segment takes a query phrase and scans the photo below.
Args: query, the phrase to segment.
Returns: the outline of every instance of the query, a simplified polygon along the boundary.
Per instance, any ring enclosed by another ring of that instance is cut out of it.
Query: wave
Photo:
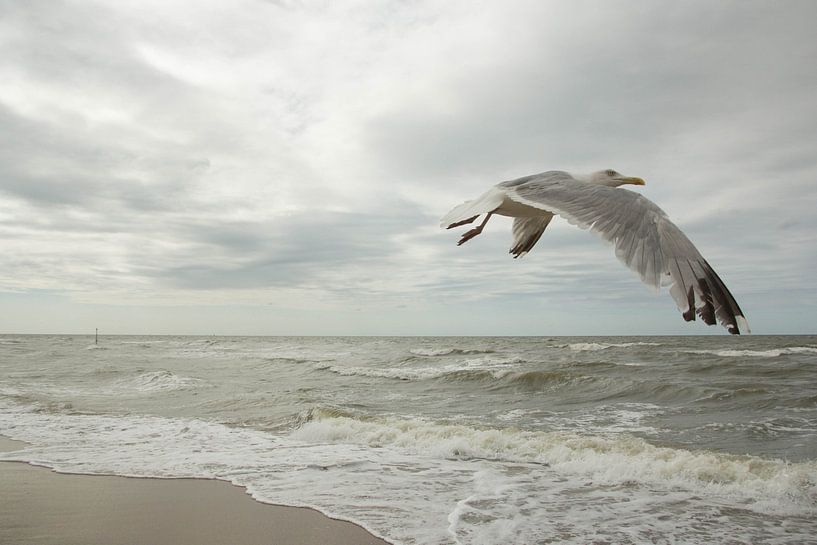
[[[270,363],[300,364],[312,363],[316,361],[313,359],[294,357],[288,357],[282,356],[280,357],[270,357],[264,358],[264,361]]]
[[[613,343],[582,342],[584,343],[572,343],[559,345],[560,348],[568,348],[575,351],[595,351],[606,350],[612,348],[628,348],[640,346],[660,346],[662,343],[652,342],[635,342]]]
[[[93,369],[87,376],[94,379],[80,383],[63,385],[48,383],[30,383],[22,382],[15,385],[0,385],[0,398],[5,397],[21,403],[34,403],[42,409],[61,411],[66,407],[73,411],[73,403],[79,398],[115,399],[122,396],[136,396],[182,390],[191,390],[211,385],[202,379],[180,376],[165,370],[145,372],[137,370],[140,374],[117,379],[116,376],[121,375],[121,370],[109,367]]]
[[[593,376],[563,371],[553,370],[555,371],[538,371],[510,372],[500,378],[500,383],[495,386],[505,386],[530,390],[540,390],[548,387],[591,382],[595,382],[599,379]]]
[[[343,376],[358,376],[376,378],[383,378],[407,381],[415,381],[445,378],[453,380],[466,380],[469,376],[477,379],[484,378],[501,378],[509,374],[517,364],[523,363],[527,360],[515,356],[503,357],[487,357],[467,359],[457,363],[441,366],[409,366],[375,367],[353,366],[338,365],[330,362],[319,362],[315,364],[315,369],[334,373]]]
[[[715,422],[702,425],[700,429],[704,430],[725,431],[733,431],[737,430],[743,433],[757,437],[772,438],[778,438],[784,436],[795,436],[804,438],[817,436],[817,424],[811,419],[799,417],[783,416],[785,417],[771,417],[759,420],[754,420],[747,422]]]
[[[121,380],[115,383],[115,388],[127,391],[134,391],[147,393],[162,392],[197,388],[207,383],[200,379],[180,376],[165,370],[162,370],[143,373],[137,376]]]
[[[138,340],[134,341],[120,341],[120,344],[128,348],[134,347],[138,348],[149,349],[153,348],[157,346],[165,345],[168,342],[165,340]]]
[[[493,390],[505,389],[526,390],[540,390],[550,387],[558,386],[562,387],[574,384],[598,381],[597,377],[566,371],[555,370],[549,371],[522,371],[511,369],[465,369],[451,371],[435,377],[446,382],[470,382],[481,383]]]
[[[768,418],[758,421],[753,421],[747,424],[747,431],[753,435],[776,438],[782,435],[811,436],[817,435],[817,428],[813,421],[804,418],[784,417]]]
[[[15,386],[10,386],[0,385],[0,399],[5,398],[24,404],[31,404],[36,403],[37,397],[30,392],[19,388]]]
[[[730,390],[721,390],[714,392],[695,400],[695,402],[705,402],[712,401],[721,403],[721,402],[733,400],[738,400],[746,398],[753,398],[775,393],[763,387],[744,387]]]
[[[817,461],[793,463],[774,459],[656,446],[629,434],[603,435],[584,435],[568,432],[539,432],[514,429],[479,428],[455,424],[437,423],[418,418],[408,420],[390,417],[364,420],[316,411],[312,418],[292,433],[292,438],[313,443],[348,443],[380,448],[397,448],[414,454],[448,459],[485,460],[546,465],[559,472],[590,478],[595,484],[612,485],[659,485],[737,497],[762,511],[775,511],[781,502],[803,513],[811,513],[817,506]]]
[[[763,350],[747,350],[725,349],[694,349],[682,350],[686,353],[697,354],[714,355],[720,357],[744,357],[773,358],[785,355],[802,354],[817,354],[817,348],[813,347],[784,347],[775,349]]]
[[[398,367],[380,368],[356,366],[349,366],[335,365],[327,363],[320,363],[315,365],[315,369],[328,371],[341,376],[356,376],[376,378],[383,378],[408,381],[421,380],[436,378],[445,374],[445,370],[440,368],[408,368]]]
[[[407,367],[380,368],[364,367],[351,367],[320,364],[315,367],[321,370],[326,370],[342,376],[355,376],[392,379],[406,381],[418,381],[435,379],[462,380],[498,379],[507,375],[511,371],[499,369],[470,369],[466,367],[455,366],[411,368]]]
[[[448,348],[414,348],[409,350],[410,353],[416,356],[427,357],[433,357],[453,355],[464,355],[487,354],[494,353],[494,350],[486,349],[470,349]]]
[[[449,382],[487,382],[494,386],[510,386],[539,389],[549,385],[580,381],[593,381],[594,377],[559,371],[518,371],[506,368],[473,368],[457,366],[413,368],[382,368],[334,366],[329,364],[316,365],[317,369],[327,370],[336,374],[344,376],[356,376],[393,379],[407,381],[416,381],[437,379]]]

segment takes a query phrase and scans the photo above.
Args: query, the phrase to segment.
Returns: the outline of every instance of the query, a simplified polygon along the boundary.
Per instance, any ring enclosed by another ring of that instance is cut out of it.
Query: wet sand
[[[0,543],[19,545],[217,545],[389,545],[357,525],[331,519],[316,511],[309,509],[263,504],[252,499],[244,489],[221,481],[198,479],[154,479],[58,474],[49,469],[18,462],[0,462]],[[0,437],[0,450],[7,451],[24,447],[23,443]]]

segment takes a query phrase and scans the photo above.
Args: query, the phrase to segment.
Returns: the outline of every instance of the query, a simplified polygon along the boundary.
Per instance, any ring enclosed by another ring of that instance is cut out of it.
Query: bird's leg
[[[455,223],[450,224],[446,229],[450,229],[453,228],[470,223],[477,219],[480,215],[476,215],[474,216]]]
[[[485,218],[481,224],[463,234],[460,240],[457,245],[461,245],[473,238],[481,233],[490,218],[496,210],[493,210],[487,214]]]

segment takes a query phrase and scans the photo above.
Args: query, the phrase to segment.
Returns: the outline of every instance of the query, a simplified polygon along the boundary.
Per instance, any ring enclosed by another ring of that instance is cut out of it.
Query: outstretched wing
[[[617,257],[638,274],[643,282],[657,289],[664,285],[670,285],[670,293],[686,321],[694,320],[696,313],[706,323],[712,325],[716,319],[732,334],[749,331],[748,324],[739,306],[722,281],[690,241],[659,207],[640,194],[624,189],[596,185],[576,180],[566,173],[550,173],[545,176],[502,184],[509,199],[559,215],[581,228],[589,229],[614,245]]]

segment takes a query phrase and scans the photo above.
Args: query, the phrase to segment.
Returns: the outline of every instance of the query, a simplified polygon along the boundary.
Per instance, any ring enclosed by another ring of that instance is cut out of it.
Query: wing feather
[[[522,257],[531,250],[541,237],[552,218],[553,214],[545,212],[541,216],[525,217],[518,217],[514,218],[512,229],[513,241],[509,253],[513,254],[515,258]]]
[[[563,172],[551,172],[498,185],[511,200],[555,214],[584,229],[588,229],[614,245],[617,257],[638,275],[644,283],[656,289],[669,284],[669,291],[686,321],[695,320],[696,313],[706,324],[714,323],[715,317],[731,333],[748,332],[748,323],[732,295],[718,276],[687,237],[656,204],[639,194],[625,189],[603,186],[582,182]]]

